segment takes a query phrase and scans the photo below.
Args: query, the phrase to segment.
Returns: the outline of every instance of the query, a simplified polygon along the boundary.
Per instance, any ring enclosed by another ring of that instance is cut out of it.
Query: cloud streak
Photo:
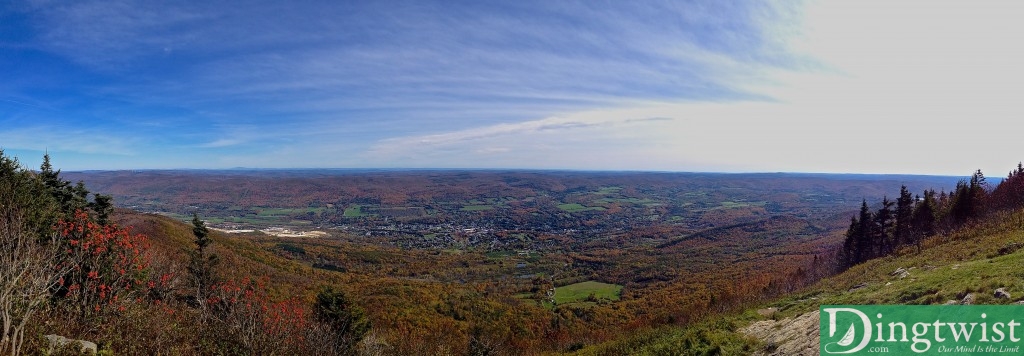
[[[457,4],[437,1],[341,2],[322,3],[257,1],[245,7],[195,1],[154,4],[132,0],[86,1],[68,3],[36,2],[2,8],[14,35],[5,41],[0,63],[11,74],[0,86],[0,114],[9,119],[0,133],[3,145],[144,157],[126,164],[175,165],[290,167],[480,167],[694,170],[770,170],[950,173],[1010,165],[1019,158],[1000,153],[980,158],[937,143],[964,142],[993,152],[1023,152],[1024,146],[1007,131],[986,128],[1024,116],[1014,94],[1024,89],[1024,55],[1014,47],[1024,32],[1021,7],[919,2],[817,2],[757,3],[652,1],[640,3],[571,1]],[[101,138],[105,145],[81,138],[62,141],[61,135]],[[171,149],[183,159],[160,153]]]

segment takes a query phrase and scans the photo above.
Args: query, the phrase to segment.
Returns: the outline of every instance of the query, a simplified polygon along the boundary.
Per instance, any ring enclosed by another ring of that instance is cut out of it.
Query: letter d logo
[[[842,338],[837,342],[830,342],[824,345],[823,350],[829,354],[848,354],[860,351],[866,347],[871,339],[872,330],[870,320],[867,315],[857,309],[849,308],[824,308],[823,311],[828,314],[829,321],[828,338],[834,338],[837,330],[837,319],[836,314],[840,312],[846,312],[855,314],[863,324],[864,334],[859,344],[851,349],[843,351],[838,351],[830,350],[829,347],[835,345],[841,347],[845,347],[851,345],[855,339],[855,323],[851,322],[849,327]]]

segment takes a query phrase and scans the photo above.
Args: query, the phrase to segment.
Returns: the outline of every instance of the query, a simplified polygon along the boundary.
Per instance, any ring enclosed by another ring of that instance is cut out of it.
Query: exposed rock
[[[72,346],[76,343],[81,345],[80,353],[85,353],[98,354],[98,348],[96,343],[84,340],[78,340],[66,338],[55,334],[45,335],[49,342],[50,353],[57,349],[62,348],[68,345]]]
[[[769,320],[759,321],[740,329],[741,333],[760,339],[768,348],[754,355],[768,355],[772,356],[781,355],[819,355],[819,332],[820,324],[818,311],[814,311],[791,318],[787,318],[779,321]]]
[[[1010,299],[1012,295],[1003,288],[998,288],[994,293],[994,297],[998,299]]]
[[[946,305],[955,305],[959,304],[959,302],[955,300],[948,300],[948,301],[943,304]]]
[[[861,283],[854,286],[850,289],[847,291],[850,292],[866,287],[868,285],[865,281],[865,283]]]
[[[973,294],[967,294],[962,300],[960,303],[962,305],[973,305],[975,301],[975,298]]]
[[[901,279],[908,277],[910,274],[908,270],[904,268],[898,268],[898,269],[889,275],[894,276],[896,276]]]

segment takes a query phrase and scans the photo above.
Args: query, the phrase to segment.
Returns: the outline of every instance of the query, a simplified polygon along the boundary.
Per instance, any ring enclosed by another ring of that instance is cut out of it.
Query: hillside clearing
[[[561,304],[588,301],[586,300],[592,295],[597,299],[604,299],[614,301],[619,300],[623,286],[614,284],[610,284],[593,281],[587,281],[556,288],[554,298],[557,304]]]

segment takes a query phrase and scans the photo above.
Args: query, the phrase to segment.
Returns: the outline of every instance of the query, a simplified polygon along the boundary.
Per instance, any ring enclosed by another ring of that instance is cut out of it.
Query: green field
[[[619,300],[623,286],[614,284],[610,284],[592,281],[583,282],[556,288],[554,299],[559,304],[578,302],[584,302],[592,294],[599,299],[605,299],[615,301]]]
[[[586,211],[596,210],[597,211],[602,211],[606,209],[602,207],[587,207],[583,205],[576,203],[570,203],[568,204],[562,204],[558,205],[558,208],[564,211],[571,213]]]
[[[354,204],[347,207],[344,211],[343,216],[347,218],[352,218],[365,216],[361,209],[363,208],[360,205]]]
[[[492,210],[494,207],[491,205],[466,205],[468,206],[464,206],[460,209],[463,211],[481,211]]]

